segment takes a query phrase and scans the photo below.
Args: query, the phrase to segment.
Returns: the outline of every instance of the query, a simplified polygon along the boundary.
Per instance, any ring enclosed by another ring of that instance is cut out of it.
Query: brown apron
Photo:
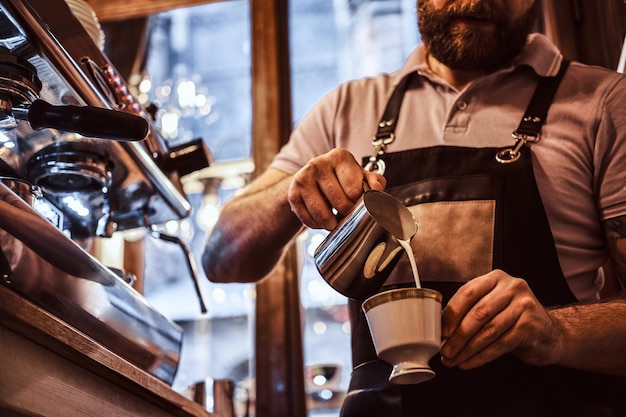
[[[353,372],[348,395],[342,408],[341,417],[385,416],[490,417],[532,417],[553,416],[576,417],[625,416],[622,398],[626,392],[622,378],[554,366],[537,367],[525,364],[510,353],[479,368],[466,371],[443,366],[438,355],[429,362],[436,373],[435,379],[416,385],[394,385],[387,381],[392,366],[377,358],[359,299],[349,301],[352,331]],[[499,163],[495,157],[502,149],[440,146],[385,154],[381,157],[386,166],[387,190],[410,207],[441,202],[495,202],[490,234],[493,244],[489,253],[492,269],[499,268],[516,277],[524,278],[544,306],[565,305],[576,301],[565,280],[559,263],[553,238],[534,177],[530,149],[523,145],[519,151],[519,158],[513,163]],[[446,276],[445,269],[430,268],[431,273],[419,269],[423,287],[436,289],[444,295],[443,306],[464,282],[442,280]],[[460,212],[442,211],[456,214],[437,223],[454,225]],[[430,262],[420,253],[416,253],[419,267]],[[409,284],[385,285],[384,290]],[[450,242],[450,249],[462,243]]]

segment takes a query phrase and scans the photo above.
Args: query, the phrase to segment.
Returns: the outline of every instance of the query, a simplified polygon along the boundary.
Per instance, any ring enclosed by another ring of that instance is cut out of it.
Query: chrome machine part
[[[110,160],[111,170],[111,186],[108,198],[108,213],[115,227],[108,230],[125,230],[144,226],[143,221],[144,209],[149,202],[150,217],[156,223],[185,218],[191,213],[191,206],[183,192],[177,173],[162,169],[159,164],[169,154],[158,134],[136,103],[131,106],[127,85],[90,36],[64,0],[0,0],[0,50],[0,72],[6,75],[0,79],[0,109],[4,108],[6,124],[18,124],[14,131],[0,133],[13,138],[16,146],[1,151],[8,157],[2,159],[16,171],[2,174],[17,174],[32,182],[27,168],[38,162],[30,162],[30,157],[37,158],[60,141],[68,148],[79,142],[82,150],[89,145]],[[148,128],[144,130],[125,126],[118,132],[106,131],[120,122],[112,123],[101,118],[105,111],[132,121],[141,118]],[[74,233],[98,235],[97,223],[91,221],[88,226],[80,226],[79,230],[65,229],[70,236]],[[83,201],[91,212],[100,211],[105,201],[94,194],[92,200],[84,197]],[[55,208],[63,215],[73,216],[73,210],[62,204]],[[22,91],[26,97],[16,103],[14,90]],[[20,67],[17,78],[13,67]],[[141,142],[137,136],[145,137]],[[13,102],[8,112],[9,102]]]
[[[109,237],[114,231],[147,227],[146,218],[155,224],[186,218],[191,212],[191,205],[184,194],[180,178],[209,165],[210,153],[201,143],[173,151],[167,148],[158,131],[131,94],[126,83],[102,51],[97,22],[77,18],[84,0],[0,0],[0,176],[33,185],[41,192],[32,207],[13,192],[15,183],[0,180],[0,265],[3,278],[0,283],[68,323],[138,367],[168,383],[173,381],[178,364],[182,338],[181,328],[154,309],[121,277],[95,259],[79,244],[96,236]]]
[[[172,383],[178,366],[182,340],[182,328],[156,311],[114,271],[102,265],[13,193],[4,183],[0,182],[0,253],[3,279],[0,283],[23,295],[47,311],[63,320],[133,364],[168,383]]]

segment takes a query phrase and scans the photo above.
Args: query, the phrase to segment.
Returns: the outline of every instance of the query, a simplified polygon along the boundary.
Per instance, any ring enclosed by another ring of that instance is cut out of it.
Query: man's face
[[[439,61],[454,70],[489,72],[507,65],[520,53],[524,46],[528,35],[532,31],[538,12],[538,5],[535,0],[417,0],[418,22],[423,41],[430,53]]]

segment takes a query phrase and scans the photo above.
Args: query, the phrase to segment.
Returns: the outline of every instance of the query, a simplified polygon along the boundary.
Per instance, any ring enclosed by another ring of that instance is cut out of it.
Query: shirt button
[[[466,109],[467,109],[468,105],[467,102],[463,101],[459,101],[457,104],[457,108],[462,111]]]

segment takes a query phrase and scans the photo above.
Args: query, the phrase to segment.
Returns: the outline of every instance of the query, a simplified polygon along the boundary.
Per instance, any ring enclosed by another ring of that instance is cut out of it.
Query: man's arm
[[[610,373],[626,374],[626,295],[623,290],[626,279],[626,215],[606,220],[604,224],[607,245],[610,255],[610,270],[615,276],[616,284],[620,286],[617,293],[608,296],[604,302],[594,304],[574,306],[550,311],[551,316],[559,323],[562,335],[562,349],[559,361],[562,364]]]
[[[217,223],[208,237],[202,259],[202,263],[208,278],[216,282],[251,282],[261,279],[269,273],[281,256],[285,247],[303,227],[332,229],[336,226],[338,218],[348,213],[363,192],[364,181],[372,189],[384,190],[386,182],[382,176],[374,172],[365,171],[347,150],[337,148],[313,158],[293,176],[275,169],[269,169],[224,205]]]
[[[202,256],[202,264],[209,280],[217,282],[254,282],[266,276],[278,261],[286,246],[301,229],[301,223],[291,211],[287,198],[287,192],[293,176],[275,169],[269,169],[261,175],[223,205],[218,221],[207,238]]]
[[[609,268],[612,278],[615,282],[615,286],[622,290],[626,289],[626,214],[615,218],[609,219],[604,222],[605,234],[610,255]]]

